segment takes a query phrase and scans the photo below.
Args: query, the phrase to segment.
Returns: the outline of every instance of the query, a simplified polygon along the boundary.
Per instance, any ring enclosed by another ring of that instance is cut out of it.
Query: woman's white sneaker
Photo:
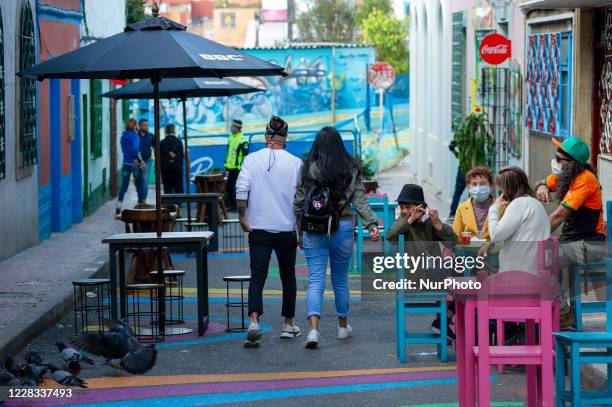
[[[338,326],[337,339],[342,340],[350,338],[352,335],[352,329],[351,327],[348,323],[346,327]]]
[[[318,347],[320,339],[320,335],[318,331],[313,329],[311,330],[310,330],[307,336],[306,348],[311,349],[315,349]]]

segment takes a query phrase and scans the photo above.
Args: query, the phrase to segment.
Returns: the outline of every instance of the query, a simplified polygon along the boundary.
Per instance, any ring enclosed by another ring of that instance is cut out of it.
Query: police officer
[[[228,207],[230,211],[236,210],[236,181],[240,172],[244,158],[248,153],[248,142],[242,131],[242,120],[234,119],[230,128],[230,133],[228,139],[228,146],[225,164],[225,169],[228,173],[227,190],[229,197]]]

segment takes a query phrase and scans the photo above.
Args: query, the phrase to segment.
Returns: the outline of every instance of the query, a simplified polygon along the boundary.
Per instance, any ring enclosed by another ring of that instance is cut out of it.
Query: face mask
[[[481,186],[470,187],[469,190],[469,195],[475,200],[479,202],[483,202],[489,198],[490,194],[490,187],[486,185],[479,185]]]
[[[561,163],[557,162],[557,161],[554,157],[551,161],[551,169],[553,174],[555,175],[559,175],[564,172],[563,171]]]

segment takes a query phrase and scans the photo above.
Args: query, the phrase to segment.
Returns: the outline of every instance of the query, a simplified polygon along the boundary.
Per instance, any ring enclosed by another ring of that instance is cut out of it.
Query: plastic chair
[[[582,318],[583,314],[597,313],[606,312],[606,301],[598,301],[582,302],[580,286],[584,283],[582,269],[583,266],[575,264],[570,271],[571,280],[570,291],[570,300],[572,307],[575,312],[576,328],[577,331],[583,331],[583,327]],[[608,254],[606,258],[596,261],[587,263],[587,269],[602,269],[605,271],[593,274],[589,274],[588,280],[592,282],[605,282],[612,278],[612,246],[610,243],[612,240],[612,228],[608,227],[608,234],[607,238],[608,244]],[[612,216],[612,201],[607,201],[606,206],[608,224]]]
[[[388,195],[384,194],[371,193],[367,195],[370,206],[378,219],[383,218],[383,225],[379,225],[379,231],[382,237],[386,233],[386,229],[390,227],[394,221],[395,215],[396,203],[389,203]],[[357,235],[356,242],[356,249],[355,253],[356,257],[357,270],[361,273],[362,269],[363,241],[365,238],[369,237],[369,231],[365,229],[362,220],[357,214],[357,225],[355,230]],[[386,252],[389,250],[389,242],[385,239],[381,239],[383,251]],[[353,262],[353,258],[351,258],[351,262],[349,270],[352,270]]]
[[[612,405],[612,399],[612,274],[610,270],[612,261],[612,253],[609,240],[612,239],[612,228],[608,227],[608,244],[607,271],[604,275],[606,284],[606,301],[599,301],[597,307],[604,305],[603,311],[606,312],[606,332],[563,332],[555,333],[555,349],[557,357],[555,370],[556,406],[564,406],[568,401],[574,406],[598,404],[596,405]],[[602,391],[581,391],[580,382],[580,364],[605,364],[607,368],[607,388]],[[586,304],[594,303],[582,303],[582,310],[576,310],[576,321],[581,320],[582,313],[590,313],[596,307],[590,305],[585,309]],[[564,368],[567,359],[570,363],[570,389],[566,389]],[[607,201],[608,221],[612,215],[612,201]],[[579,297],[575,304],[580,304]],[[600,348],[595,352],[593,348]],[[585,352],[581,349],[590,349]]]
[[[553,291],[549,275],[545,272],[538,275],[520,271],[509,271],[496,274],[488,278],[480,276],[482,284],[476,304],[477,314],[477,330],[478,346],[474,347],[478,386],[478,406],[490,406],[490,365],[527,365],[527,406],[552,406],[554,398],[553,391],[553,353],[552,330],[552,302],[551,298]],[[527,332],[527,344],[520,346],[489,345],[489,324],[490,320],[521,320],[526,322]],[[535,340],[535,322],[539,322],[539,345]],[[474,318],[474,315],[466,315],[466,318]],[[458,372],[459,375],[467,372]]]
[[[396,299],[396,340],[397,352],[400,362],[405,363],[406,359],[406,346],[420,344],[437,344],[437,354],[441,362],[445,362],[448,360],[447,347],[447,292],[434,292],[412,293],[408,294],[403,290],[397,290]],[[406,315],[433,314],[440,317],[440,334],[429,332],[406,332]],[[400,234],[398,244],[399,255],[403,257],[404,253],[404,236]],[[404,269],[396,269],[396,274],[397,282],[404,278]]]
[[[555,278],[559,281],[559,259],[558,254],[559,246],[559,238],[554,235],[544,240],[538,242],[537,260],[538,274],[542,276],[545,272],[548,276]],[[520,322],[520,320],[515,320],[511,321],[507,320],[502,321],[498,320],[496,326],[496,338],[497,344],[505,344],[505,339],[504,322]],[[560,302],[556,299],[552,304],[553,313],[552,320],[553,331],[556,332],[560,330],[560,322],[559,318]],[[503,374],[505,370],[503,364],[498,366],[498,373]]]

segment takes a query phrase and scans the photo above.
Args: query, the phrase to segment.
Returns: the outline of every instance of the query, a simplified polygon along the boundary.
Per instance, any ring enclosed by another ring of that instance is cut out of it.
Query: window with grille
[[[451,97],[451,112],[453,129],[456,129],[465,112],[465,83],[464,79],[465,75],[465,47],[466,43],[465,22],[465,12],[453,13],[452,34],[452,74]]]
[[[4,53],[3,32],[2,15],[0,10],[0,181],[6,177],[6,152],[5,129],[5,99],[4,76]]]
[[[101,94],[102,94],[102,80],[90,80],[90,87],[91,100],[90,105],[90,119],[91,129],[90,134],[91,138],[90,143],[90,151],[92,158],[97,158],[102,156],[102,126],[103,106]]]
[[[20,102],[18,106],[19,110],[19,152],[18,163],[20,169],[25,169],[34,165],[37,160],[37,129],[36,122],[37,114],[36,107],[37,103],[36,96],[36,80],[27,78],[21,78],[19,88]],[[19,57],[19,69],[22,70],[32,67],[36,64],[36,54],[34,25],[32,11],[29,2],[27,1],[23,3],[20,16]]]

